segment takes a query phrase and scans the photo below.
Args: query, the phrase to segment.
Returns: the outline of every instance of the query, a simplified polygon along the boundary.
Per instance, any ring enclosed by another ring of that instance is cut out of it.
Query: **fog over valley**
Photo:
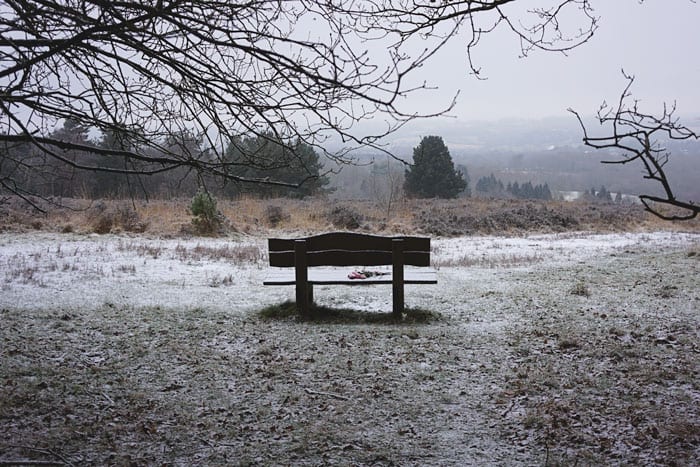
[[[611,192],[635,195],[645,192],[656,192],[657,186],[641,177],[641,168],[633,164],[623,165],[602,164],[602,160],[620,160],[620,152],[612,150],[597,151],[585,146],[582,141],[583,132],[573,115],[529,120],[521,119],[504,119],[491,121],[471,122],[446,118],[412,122],[383,141],[386,151],[410,164],[413,150],[423,136],[436,135],[443,137],[457,168],[466,168],[472,189],[479,178],[493,174],[505,182],[520,182],[547,183],[552,190],[564,192],[597,189],[604,185]],[[700,201],[700,142],[692,140],[662,142],[670,154],[666,169],[676,188],[678,196]],[[374,169],[366,164],[386,165],[388,156],[377,151],[355,153],[360,167],[345,166],[332,182],[339,190],[338,197],[362,198],[361,181]],[[690,117],[681,121],[691,127],[698,126],[700,118]],[[400,162],[392,161],[395,170],[402,171]],[[594,135],[596,127],[591,124],[591,130]],[[335,149],[331,142],[329,150]],[[351,182],[357,180],[356,186]]]

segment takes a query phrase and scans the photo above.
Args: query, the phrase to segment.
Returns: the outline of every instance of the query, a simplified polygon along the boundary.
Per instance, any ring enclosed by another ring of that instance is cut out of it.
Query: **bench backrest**
[[[295,242],[301,240],[305,241],[306,257],[307,266],[375,266],[392,264],[392,253],[395,239],[400,239],[403,252],[403,264],[415,266],[430,266],[430,238],[422,237],[389,237],[343,232],[318,235],[301,239],[268,239],[270,266],[279,267],[295,267]]]

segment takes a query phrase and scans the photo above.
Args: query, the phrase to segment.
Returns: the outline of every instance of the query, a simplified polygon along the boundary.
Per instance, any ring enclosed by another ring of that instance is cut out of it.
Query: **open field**
[[[693,465],[700,456],[700,299],[700,237],[697,233],[655,232],[600,234],[573,232],[511,236],[439,237],[432,244],[439,285],[406,287],[407,306],[430,311],[396,323],[387,318],[392,303],[388,287],[318,287],[317,302],[337,310],[332,319],[304,322],[273,309],[263,316],[258,311],[293,298],[292,287],[262,287],[266,259],[263,234],[209,238],[125,233],[102,235],[52,232],[45,226],[39,230],[0,233],[0,462],[30,460],[76,465]]]

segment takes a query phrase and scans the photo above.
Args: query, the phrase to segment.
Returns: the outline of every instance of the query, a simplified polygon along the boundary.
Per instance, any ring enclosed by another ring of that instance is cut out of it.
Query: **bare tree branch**
[[[615,107],[610,106],[604,102],[597,112],[599,124],[607,130],[605,136],[591,136],[581,117],[575,110],[568,110],[576,116],[582,129],[584,144],[597,150],[619,150],[618,159],[600,161],[605,164],[629,164],[637,161],[643,168],[643,178],[656,182],[660,185],[663,195],[657,196],[643,193],[639,197],[646,210],[664,220],[689,220],[695,218],[700,211],[700,206],[692,201],[678,199],[674,192],[672,184],[667,175],[665,167],[671,155],[662,141],[700,139],[700,135],[683,125],[675,115],[676,105],[668,106],[664,104],[661,116],[642,113],[638,106],[638,101],[632,99],[631,88],[635,77],[623,73],[627,83]],[[665,212],[658,206],[681,208],[682,214]]]
[[[336,1],[210,0],[1,0],[0,5],[0,142],[8,146],[26,142],[25,149],[45,155],[55,164],[66,164],[77,170],[150,175],[181,169],[241,181],[230,173],[225,148],[238,138],[262,136],[269,132],[293,149],[297,140],[321,150],[328,158],[340,163],[351,162],[353,149],[368,146],[382,150],[379,140],[413,119],[441,114],[452,109],[454,99],[424,115],[401,108],[406,96],[430,89],[429,84],[413,87],[406,83],[445,43],[466,28],[472,35],[466,46],[469,67],[476,74],[480,73],[471,54],[483,36],[504,25],[520,43],[523,56],[536,49],[565,52],[589,40],[598,25],[588,0],[551,0],[551,7],[519,11],[525,0],[456,1],[404,0]],[[118,132],[134,143],[131,147],[106,150],[95,144],[69,144],[53,135],[58,125],[68,119],[103,135]],[[379,117],[388,122],[386,129],[375,134],[357,134],[355,127],[359,121]],[[200,146],[166,144],[167,138],[188,132],[203,140]],[[339,138],[346,146],[337,152],[322,151],[329,137]],[[94,164],[80,163],[70,152],[78,151],[98,157]],[[123,158],[124,164],[102,164],[104,159]],[[21,191],[6,183],[4,189],[16,194]],[[255,168],[255,156],[246,159]]]

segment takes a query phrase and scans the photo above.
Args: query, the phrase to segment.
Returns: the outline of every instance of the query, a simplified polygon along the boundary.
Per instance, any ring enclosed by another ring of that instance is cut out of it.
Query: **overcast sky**
[[[439,86],[443,104],[457,91],[461,90],[457,106],[452,113],[461,120],[488,120],[506,118],[539,118],[568,115],[566,109],[571,107],[583,114],[593,114],[604,99],[615,102],[626,84],[620,69],[636,77],[632,93],[641,101],[642,111],[657,113],[663,103],[677,101],[679,114],[691,116],[693,120],[700,116],[700,4],[687,0],[647,0],[641,5],[638,0],[591,0],[600,19],[599,28],[590,42],[564,56],[560,54],[536,52],[525,58],[519,58],[518,42],[511,34],[493,34],[485,38],[473,57],[487,79],[483,82],[468,74],[464,41],[452,41],[425,71],[427,80]],[[439,100],[434,94],[428,101],[415,100],[415,105],[430,110]]]

